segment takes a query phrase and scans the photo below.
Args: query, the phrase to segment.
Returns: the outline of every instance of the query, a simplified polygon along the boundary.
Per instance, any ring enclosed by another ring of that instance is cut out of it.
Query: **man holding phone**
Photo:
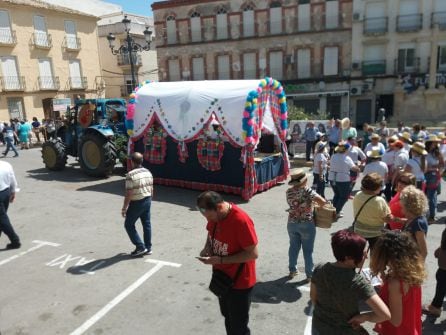
[[[205,245],[198,258],[204,264],[212,265],[213,269],[222,271],[234,280],[234,284],[226,295],[219,297],[220,310],[225,319],[226,331],[228,335],[250,335],[248,324],[252,289],[256,282],[255,260],[258,256],[257,244],[258,242],[252,219],[244,211],[234,204],[225,201],[220,194],[212,191],[207,191],[200,194],[197,199],[197,208],[207,220],[206,228],[208,232]],[[242,263],[241,271],[237,271]]]

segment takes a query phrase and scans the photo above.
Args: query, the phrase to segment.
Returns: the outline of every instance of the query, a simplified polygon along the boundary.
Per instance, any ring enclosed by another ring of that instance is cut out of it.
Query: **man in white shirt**
[[[388,179],[388,168],[385,163],[381,161],[382,155],[384,154],[384,150],[382,150],[378,147],[374,147],[374,148],[366,153],[369,160],[368,164],[365,167],[363,173],[364,176],[373,173],[378,173],[382,178],[382,189],[384,192],[386,180]]]
[[[12,167],[9,163],[4,161],[0,161],[0,235],[2,231],[9,239],[10,243],[6,245],[6,249],[17,249],[21,247],[21,245],[19,237],[14,230],[10,222],[7,212],[9,204],[13,202],[15,198],[15,194],[18,189],[17,187],[17,183],[14,172]]]

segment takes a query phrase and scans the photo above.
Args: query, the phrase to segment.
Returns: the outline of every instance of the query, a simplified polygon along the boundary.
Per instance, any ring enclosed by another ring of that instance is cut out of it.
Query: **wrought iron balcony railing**
[[[371,75],[378,75],[385,74],[386,72],[386,60],[375,60],[373,61],[364,61],[363,60],[361,70],[362,68],[362,74],[366,76]]]
[[[378,18],[365,18],[363,22],[363,31],[365,35],[379,35],[384,34],[388,32],[388,17],[380,17]]]
[[[414,14],[410,15],[401,15],[397,16],[397,25],[396,30],[399,32],[411,32],[418,31],[422,29],[422,14]]]
[[[16,32],[13,30],[0,30],[0,45],[9,45],[13,46],[13,45],[17,44]]]
[[[88,85],[87,78],[85,77],[74,77],[70,76],[69,79],[69,86],[71,90],[83,90],[87,89]]]
[[[406,58],[399,58],[395,59],[394,64],[395,73],[396,75],[400,74],[415,73],[419,73],[420,69],[420,59],[419,57],[415,57],[412,61],[410,61]]]
[[[64,48],[71,51],[79,51],[81,48],[81,42],[80,38],[74,36],[70,36],[66,35],[64,38],[63,45]]]
[[[432,27],[437,24],[438,24],[440,30],[446,30],[446,12],[434,12],[433,14],[432,12],[431,23],[431,27]]]
[[[38,78],[39,90],[59,90],[60,88],[60,84],[59,77],[51,76],[39,76]]]
[[[3,91],[24,91],[26,88],[25,77],[23,76],[3,76],[5,77],[0,77],[1,86]]]
[[[52,39],[51,35],[43,32],[34,32],[32,36],[32,42],[33,46],[37,48],[50,49],[52,46]]]

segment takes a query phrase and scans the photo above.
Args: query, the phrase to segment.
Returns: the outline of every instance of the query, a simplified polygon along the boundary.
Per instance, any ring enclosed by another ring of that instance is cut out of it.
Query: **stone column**
[[[429,90],[434,89],[435,89],[436,83],[437,66],[438,56],[438,42],[439,28],[437,23],[433,28],[432,32],[431,45],[431,51],[429,69]]]

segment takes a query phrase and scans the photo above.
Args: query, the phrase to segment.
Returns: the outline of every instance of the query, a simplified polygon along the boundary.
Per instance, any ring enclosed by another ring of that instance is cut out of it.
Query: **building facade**
[[[352,53],[352,80],[351,85],[352,105],[356,112],[356,120],[357,124],[376,121],[379,108],[385,108],[387,116],[394,120],[402,120],[407,122],[428,121],[434,122],[446,120],[444,108],[446,101],[446,0],[354,0],[353,6]]]
[[[72,101],[78,96],[92,98],[102,94],[100,85],[97,85],[97,79],[101,77],[98,50],[97,27],[97,17],[72,10],[38,1],[26,0],[5,0],[0,3],[0,80],[1,84],[0,111],[0,119],[5,121],[11,118],[30,119],[35,116],[39,118],[52,118],[64,113],[65,104],[68,98]]]
[[[116,13],[100,17],[102,18],[98,23],[99,47],[101,59],[102,71],[102,82],[105,87],[105,97],[110,98],[123,97],[127,98],[134,88],[132,85],[132,80],[130,59],[129,55],[112,55],[107,37],[110,32],[116,37],[116,47],[118,48],[122,45],[126,45],[126,34],[124,26],[121,22],[125,14],[131,20],[130,27],[130,33],[135,42],[142,46],[146,45],[143,32],[147,26],[153,33],[153,19],[148,17],[122,13]],[[147,80],[154,81],[158,81],[157,58],[155,48],[155,43],[151,43],[151,50],[137,53],[133,58],[135,77],[137,82],[141,82]]]
[[[352,40],[352,0],[273,0],[245,1],[241,0],[221,1],[174,0],[153,3],[152,7],[154,15],[157,47],[159,76],[161,81],[197,80],[252,79],[270,76],[281,81],[284,85],[287,93],[289,105],[303,107],[308,112],[329,117],[341,117],[350,115],[351,111],[349,100]]]

